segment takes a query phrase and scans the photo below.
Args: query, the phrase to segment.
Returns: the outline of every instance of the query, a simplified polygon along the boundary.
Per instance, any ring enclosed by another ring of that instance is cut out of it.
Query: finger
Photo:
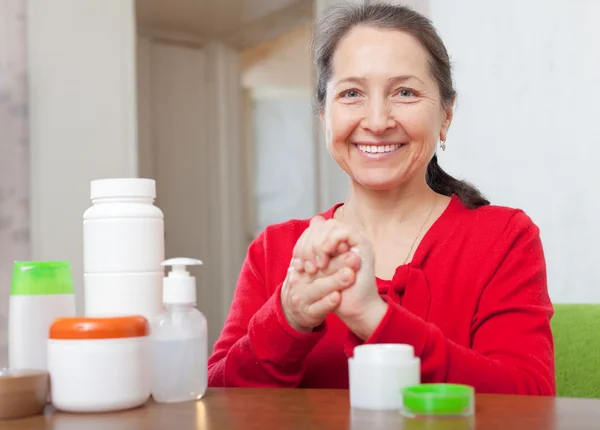
[[[329,254],[333,254],[337,250],[341,243],[346,243],[349,248],[353,247],[358,245],[360,236],[351,230],[347,227],[343,225],[339,225],[338,228],[332,229],[325,240],[323,246],[323,251]]]
[[[302,255],[305,260],[305,270],[313,275],[318,270],[325,268],[329,263],[331,256],[329,253],[324,250],[324,245],[331,234],[332,231],[344,226],[335,219],[330,219],[323,222],[322,220],[321,220],[313,224],[313,230],[310,236],[303,245],[304,249],[306,253]]]
[[[309,227],[305,229],[298,240],[297,240],[293,250],[293,256],[303,258],[300,254],[304,248],[308,238],[313,230],[325,222],[324,218],[320,216],[316,216],[311,219],[309,223]]]
[[[337,249],[337,254],[342,254],[349,251],[350,249],[350,247],[347,242],[340,242]]]
[[[356,273],[352,270],[346,267],[345,267],[331,275],[315,279],[306,289],[306,301],[311,304],[320,300],[334,291],[347,288],[354,284],[356,277]]]
[[[302,242],[295,253],[295,256],[303,260],[303,270],[311,274],[315,274],[317,270],[316,264],[311,244],[313,243],[315,237],[318,236],[325,223],[325,219],[320,216],[316,216],[311,219],[308,229],[303,234],[304,237]]]
[[[302,259],[298,258],[294,258],[292,261],[292,265],[295,271],[300,273],[304,271],[304,264]]]
[[[314,217],[311,221],[312,232],[309,239],[305,244],[305,250],[306,254],[304,255],[305,263],[305,270],[312,274],[316,273],[318,269],[325,266],[327,262],[321,250],[323,238],[328,235],[328,231],[332,228],[329,222],[322,217]]]
[[[326,223],[326,219],[323,217],[319,215],[312,217],[309,224],[310,227],[317,225],[320,225]]]
[[[289,286],[290,282],[294,279],[294,280],[298,277],[300,273],[296,271],[292,264],[288,267],[286,275],[283,282],[282,289],[282,290],[286,291],[289,290]]]
[[[311,244],[311,252],[315,257],[315,262],[317,269],[322,269],[328,266],[331,257],[328,253],[324,252],[323,247],[324,244],[331,231],[336,228],[338,228],[338,222],[332,219],[327,221],[323,225],[319,230],[318,234],[315,233],[315,236],[310,239],[312,239]]]
[[[303,260],[303,271],[307,272],[309,274],[313,275],[317,273],[318,269],[314,260],[312,257],[306,258],[308,259]]]
[[[305,331],[313,326],[312,323],[318,323],[319,318],[313,318],[307,311],[310,304],[307,297],[307,286],[310,286],[313,281],[312,277],[304,272],[297,272],[293,267],[289,267],[281,290],[280,299],[283,312],[289,324],[295,329],[299,331]]]
[[[309,233],[308,229],[306,229],[301,235],[296,242],[293,249],[292,254],[292,259],[301,259],[300,257],[300,253],[304,246],[305,241],[306,243],[306,238]]]
[[[313,303],[307,308],[307,312],[315,319],[322,319],[328,314],[334,311],[338,307],[341,302],[341,295],[338,291],[334,291],[318,301]]]
[[[310,228],[307,228],[301,235],[296,242],[292,254],[293,255],[291,264],[297,272],[304,272],[304,261],[302,257],[304,253],[304,248],[310,234]]]
[[[348,251],[354,253],[362,260],[363,255],[362,254],[358,247],[353,247]]]
[[[320,272],[321,276],[328,276],[332,275],[340,270],[345,267],[347,267],[356,272],[360,269],[361,264],[361,260],[359,256],[354,252],[349,251],[332,258],[327,267],[323,268]]]

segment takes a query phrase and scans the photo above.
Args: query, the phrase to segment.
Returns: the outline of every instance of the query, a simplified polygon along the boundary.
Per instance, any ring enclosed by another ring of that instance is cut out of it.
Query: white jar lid
[[[91,181],[91,199],[113,197],[131,197],[156,198],[156,187],[155,180],[142,178],[111,178],[109,179],[100,179]]]
[[[393,363],[397,364],[411,361],[415,359],[413,346],[406,344],[365,344],[354,347],[354,361],[366,363]]]

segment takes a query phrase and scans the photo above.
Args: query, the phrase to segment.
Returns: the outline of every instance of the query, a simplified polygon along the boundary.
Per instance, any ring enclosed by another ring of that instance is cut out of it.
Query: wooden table
[[[314,429],[346,429],[443,430],[482,429],[515,430],[559,430],[600,429],[600,400],[518,396],[478,395],[476,399],[476,414],[472,420],[418,420],[404,419],[399,413],[356,411],[350,410],[347,390],[261,389],[210,389],[202,401],[176,404],[158,404],[151,402],[141,408],[123,412],[107,414],[66,414],[48,409],[45,415],[10,421],[0,421],[0,429],[29,430],[101,430],[162,429],[175,430],[198,429],[212,430],[257,429],[265,430]]]

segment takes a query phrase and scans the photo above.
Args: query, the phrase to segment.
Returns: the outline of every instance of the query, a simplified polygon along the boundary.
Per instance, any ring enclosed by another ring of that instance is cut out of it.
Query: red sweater
[[[422,382],[464,383],[474,386],[477,392],[555,395],[553,340],[550,325],[553,309],[547,290],[545,261],[538,229],[523,211],[489,205],[475,210],[468,210],[457,197],[453,196],[449,206],[426,234],[409,264],[398,267],[392,280],[377,280],[379,292],[389,305],[389,310],[374,333],[365,343],[403,343],[412,345],[421,360]],[[360,342],[334,314],[328,316],[321,331],[301,334],[287,324],[279,300],[280,290],[297,240],[309,224],[309,220],[292,220],[265,229],[251,245],[240,274],[229,316],[209,362],[209,386],[348,388],[347,358]],[[331,219],[338,205],[321,215]]]

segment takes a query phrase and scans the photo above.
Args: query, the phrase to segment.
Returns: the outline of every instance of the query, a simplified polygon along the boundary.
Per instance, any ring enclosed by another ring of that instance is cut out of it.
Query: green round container
[[[474,411],[474,395],[475,391],[473,387],[467,385],[457,384],[441,384],[423,384],[406,387],[402,390],[403,402],[403,413],[407,416],[413,417],[418,416],[448,416],[467,417],[473,415]]]

